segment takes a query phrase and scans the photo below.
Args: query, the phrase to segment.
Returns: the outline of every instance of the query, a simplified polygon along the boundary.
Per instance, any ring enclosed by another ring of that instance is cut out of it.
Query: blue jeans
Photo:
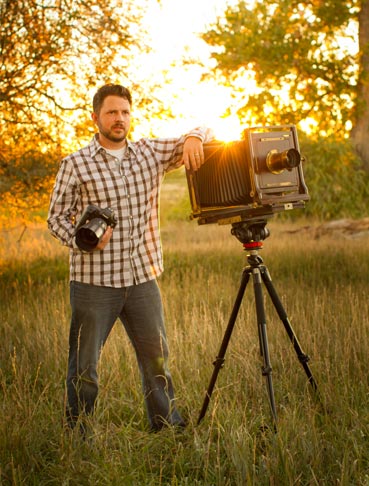
[[[135,351],[142,378],[142,383],[147,412],[151,429],[158,430],[165,424],[184,425],[183,421],[175,406],[172,379],[167,365],[168,357],[168,348],[160,293],[156,279],[142,284],[122,288],[100,287],[73,281],[70,284],[70,298],[72,313],[69,342],[69,352],[67,382],[67,395],[68,399],[67,416],[69,423],[73,428],[81,414],[89,414],[93,412],[98,392],[98,378],[97,367],[101,351],[117,318],[122,321]]]

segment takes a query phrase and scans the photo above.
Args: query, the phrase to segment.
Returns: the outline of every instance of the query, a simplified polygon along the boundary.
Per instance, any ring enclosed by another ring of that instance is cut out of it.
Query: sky
[[[162,92],[157,94],[164,103],[170,107],[175,116],[175,120],[148,120],[135,129],[135,135],[147,134],[152,127],[156,136],[176,136],[200,125],[208,126],[213,129],[217,138],[226,141],[236,140],[240,138],[243,129],[236,115],[224,116],[226,109],[233,105],[232,111],[237,111],[232,96],[232,88],[222,86],[214,80],[200,83],[201,69],[195,65],[185,68],[172,68],[171,64],[175,61],[179,62],[183,55],[198,57],[203,61],[207,61],[211,68],[210,49],[203,40],[199,38],[199,33],[206,31],[210,24],[215,22],[217,17],[221,17],[227,6],[237,4],[238,0],[150,0],[144,23],[151,36],[151,45],[153,52],[146,59],[142,68],[151,79],[157,76],[159,84],[162,70],[169,69],[172,80],[171,84],[165,84],[162,79]],[[356,25],[348,28],[353,28],[352,39],[342,38],[342,43],[349,42],[344,47],[355,52],[357,45],[355,39]],[[256,88],[253,82],[242,78],[242,89],[251,92]],[[308,121],[304,129],[309,130]],[[248,0],[252,6],[254,0]]]
[[[199,38],[198,33],[205,31],[207,26],[223,13],[229,3],[236,3],[235,0],[163,0],[159,2],[152,0],[144,22],[150,33],[152,39],[151,46],[154,52],[148,56],[142,68],[151,76],[169,68],[173,62],[179,61],[184,54],[191,56],[199,57],[204,61],[210,60],[209,55],[209,48],[203,40]],[[225,119],[223,115],[231,100],[231,89],[221,86],[214,81],[203,83],[198,82],[202,71],[194,65],[185,69],[171,69],[170,74],[173,80],[171,86],[166,85],[163,94],[177,118],[173,121],[150,120],[151,124],[155,123],[155,131],[160,136],[175,136],[199,125],[207,126],[213,129],[218,138],[229,140],[237,139],[242,130],[236,115]],[[141,125],[142,132],[146,132],[148,127]]]

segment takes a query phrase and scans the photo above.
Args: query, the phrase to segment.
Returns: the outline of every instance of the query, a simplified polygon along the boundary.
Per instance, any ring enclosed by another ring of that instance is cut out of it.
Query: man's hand
[[[196,137],[188,137],[185,142],[183,148],[183,162],[187,170],[191,169],[195,171],[199,169],[204,162],[204,158],[203,145],[202,141]]]
[[[113,228],[110,226],[108,226],[104,234],[101,238],[98,244],[95,249],[98,250],[103,250],[110,240],[113,233]]]

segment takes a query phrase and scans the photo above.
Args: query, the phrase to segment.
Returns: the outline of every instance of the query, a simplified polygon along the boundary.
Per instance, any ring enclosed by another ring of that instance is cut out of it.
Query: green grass
[[[196,423],[213,368],[212,363],[217,354],[238,288],[245,258],[242,246],[230,233],[230,227],[198,226],[195,222],[173,221],[168,210],[162,232],[166,270],[160,281],[164,303],[171,354],[171,367],[179,407],[190,422],[188,428],[179,434],[169,429],[153,435],[148,432],[140,387],[140,380],[133,352],[121,326],[116,325],[103,352],[100,369],[100,395],[96,414],[91,420],[92,438],[85,442],[63,430],[64,386],[69,320],[67,253],[39,226],[30,226],[17,244],[17,231],[2,234],[3,255],[0,270],[0,485],[138,485],[207,485],[340,485],[367,486],[369,482],[369,447],[368,369],[369,303],[368,299],[369,239],[345,240],[332,236],[314,240],[314,232],[287,232],[300,224],[270,221],[271,237],[265,241],[262,255],[303,349],[311,356],[310,365],[319,387],[321,402],[312,394],[304,372],[269,299],[265,296],[269,345],[278,415],[278,434],[267,428],[271,421],[265,384],[261,373],[255,307],[251,281],[247,289],[227,352],[225,366],[221,371],[206,415],[200,426]]]

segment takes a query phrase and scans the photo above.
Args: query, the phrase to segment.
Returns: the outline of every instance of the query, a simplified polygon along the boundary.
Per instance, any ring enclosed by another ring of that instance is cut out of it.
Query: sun
[[[172,100],[172,106],[174,117],[173,121],[167,120],[167,129],[171,132],[181,127],[181,132],[185,133],[189,130],[198,126],[206,127],[212,130],[216,139],[220,141],[229,142],[239,140],[242,135],[243,127],[236,113],[232,113],[229,109],[232,103],[232,92],[231,88],[219,84],[214,80],[203,83],[199,83],[189,76],[184,89],[179,86],[176,91],[176,95]],[[184,76],[183,72],[181,82],[183,82]],[[190,90],[187,86],[191,86]]]
[[[238,140],[241,138],[243,129],[240,122],[239,118],[235,115],[230,115],[225,117],[220,117],[214,120],[212,128],[216,139],[225,142],[230,142]]]

